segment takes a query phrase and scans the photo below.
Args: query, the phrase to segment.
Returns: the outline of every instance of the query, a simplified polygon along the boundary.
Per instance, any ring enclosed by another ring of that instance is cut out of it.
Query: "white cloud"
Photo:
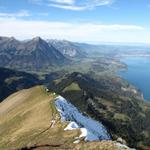
[[[60,4],[64,4],[73,5],[75,2],[75,0],[50,0],[48,1]]]
[[[50,6],[63,9],[70,10],[78,11],[87,9],[87,7],[82,6],[81,8],[81,6],[67,5],[63,5],[53,4],[49,4],[49,6]]]
[[[96,7],[103,6],[111,5],[114,1],[117,1],[115,0],[28,0],[31,1],[37,4],[44,4],[48,6],[55,7],[63,9],[78,11],[81,10],[85,10],[92,9]]]
[[[0,18],[15,18],[26,17],[30,16],[29,12],[26,10],[22,10],[16,13],[0,13]]]
[[[78,23],[78,24],[62,22],[39,21],[33,21],[13,20],[3,19],[2,21],[1,19],[0,30],[0,35],[3,36],[15,36],[16,38],[23,39],[31,38],[36,36],[40,36],[44,38],[48,38],[65,39],[69,40],[82,42],[93,41],[98,42],[102,41],[109,42],[107,41],[116,42],[140,42],[147,41],[148,43],[149,37],[149,32],[145,31],[143,27],[135,25],[124,25],[114,24],[110,25],[104,24],[84,23]]]

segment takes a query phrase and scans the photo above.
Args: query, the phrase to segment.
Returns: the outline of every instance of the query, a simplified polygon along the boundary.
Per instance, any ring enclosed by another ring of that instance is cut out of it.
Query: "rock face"
[[[61,65],[65,64],[66,63],[70,61],[64,57],[58,50],[51,45],[48,45],[48,43],[40,38],[40,37],[33,38],[32,40],[22,42],[15,39],[14,38],[0,37],[0,66],[2,67],[6,67],[18,69],[23,70],[29,70],[36,71],[49,68],[50,66]]]
[[[61,80],[54,81],[51,86],[55,92],[59,93],[77,107],[81,111],[89,115],[99,121],[103,123],[104,127],[105,125],[114,140],[118,139],[120,137],[125,140],[130,147],[136,148],[142,150],[150,150],[150,121],[149,117],[150,113],[150,106],[148,103],[144,102],[139,92],[134,93],[131,86],[123,82],[120,78],[114,77],[106,78],[101,76],[101,79],[97,80],[90,77],[86,75],[79,73],[72,73],[74,74],[68,75]],[[132,89],[127,91],[122,90],[122,87],[128,89]]]
[[[84,50],[79,47],[79,46],[72,42],[64,40],[47,40],[49,44],[50,45],[51,45],[61,52],[62,54],[69,58],[73,58],[76,57],[81,58],[86,56],[86,54]]]

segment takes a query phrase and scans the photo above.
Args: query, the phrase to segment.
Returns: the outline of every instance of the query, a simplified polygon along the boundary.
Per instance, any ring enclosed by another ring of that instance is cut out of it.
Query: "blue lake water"
[[[118,74],[132,84],[139,88],[143,94],[145,99],[149,101],[150,101],[150,59],[149,59],[142,57],[127,57],[129,58],[124,58],[124,59],[120,61],[124,62],[128,67],[128,70],[126,71],[119,71],[119,73]]]

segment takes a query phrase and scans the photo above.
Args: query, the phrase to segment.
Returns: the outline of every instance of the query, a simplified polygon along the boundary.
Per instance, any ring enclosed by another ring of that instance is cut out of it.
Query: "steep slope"
[[[60,117],[54,105],[54,95],[45,91],[44,87],[40,86],[35,87],[30,89],[20,91],[9,96],[5,101],[0,104],[0,149],[7,150],[32,150],[62,150],[62,149],[75,150],[83,149],[90,150],[121,150],[121,148],[118,148],[114,143],[110,141],[94,142],[82,142],[78,144],[73,144],[75,137],[79,136],[80,132],[77,128],[77,130],[63,131],[67,124],[67,122],[61,122]]]
[[[47,42],[43,40],[39,37],[34,38],[31,40],[22,42],[20,41],[15,40],[14,38],[0,37],[0,66],[3,67],[15,68],[16,69],[25,70],[36,71],[49,68],[49,67],[57,65],[62,65],[65,63],[69,62],[61,53],[52,46],[49,46]]]
[[[94,120],[88,116],[85,115],[80,112],[79,111],[76,107],[61,96],[58,96],[55,101],[55,104],[57,109],[60,113],[62,119],[67,121],[71,121],[67,127],[66,126],[65,130],[71,130],[75,128],[79,128],[80,129],[82,133],[77,139],[75,142],[80,142],[80,138],[85,137],[85,141],[110,140],[111,140],[109,134],[106,129],[101,123]]]
[[[49,86],[52,87],[54,91],[59,93],[73,104],[83,112],[86,113],[97,120],[103,123],[107,128],[111,134],[113,139],[118,139],[116,138],[122,137],[128,143],[130,147],[135,147],[142,150],[150,150],[150,121],[149,117],[150,113],[150,105],[143,101],[141,94],[138,90],[121,79],[116,77],[109,77],[101,76],[99,80],[96,80],[86,75],[79,73],[73,73],[62,78],[58,80],[54,80],[53,84]]]
[[[5,98],[11,94],[17,91],[22,89],[31,87],[38,84],[41,84],[41,80],[40,82],[38,78],[36,75],[28,74],[30,73],[21,72],[17,71],[4,68],[0,68],[0,102]]]
[[[73,57],[77,58],[81,58],[86,56],[86,52],[81,48],[74,43],[69,41],[63,40],[47,40],[49,44],[50,45],[51,45],[61,52],[63,55],[69,58],[75,58]]]
[[[21,43],[12,37],[11,38],[5,37],[0,37],[0,66],[3,67],[8,64],[11,59],[12,59],[13,55],[15,52],[17,48],[20,44]]]

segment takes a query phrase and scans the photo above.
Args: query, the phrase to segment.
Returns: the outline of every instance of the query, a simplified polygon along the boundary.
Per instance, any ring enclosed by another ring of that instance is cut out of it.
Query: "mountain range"
[[[14,37],[0,37],[0,67],[4,67],[13,69],[17,69],[23,71],[28,71],[32,72],[37,71],[47,71],[57,67],[69,65],[77,60],[81,60],[87,57],[95,56],[100,55],[106,57],[120,57],[118,56],[129,54],[129,55],[138,54],[149,54],[149,48],[147,47],[128,46],[106,45],[95,45],[83,43],[69,42],[71,41],[61,40],[51,40],[53,39],[43,40],[43,39],[39,37],[35,37],[35,38],[23,41],[16,40]],[[142,51],[138,51],[141,50],[142,48]]]
[[[17,69],[21,70],[38,71],[43,69],[45,70],[53,66],[62,66],[71,62],[70,58],[73,57],[85,56],[78,48],[71,43],[65,41],[47,42],[39,37],[34,38],[30,40],[23,41],[19,41],[12,37],[11,38],[5,37],[0,37],[0,67],[4,67]],[[63,51],[59,51],[61,50],[63,46]]]

